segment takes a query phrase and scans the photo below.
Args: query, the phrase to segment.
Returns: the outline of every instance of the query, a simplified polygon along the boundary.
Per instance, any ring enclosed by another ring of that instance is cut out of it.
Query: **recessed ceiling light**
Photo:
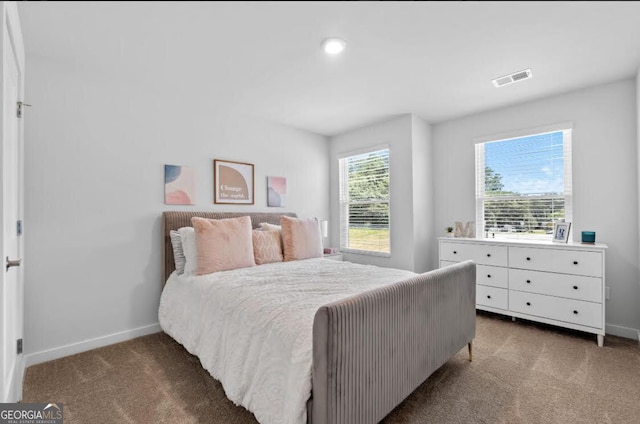
[[[530,69],[527,69],[520,71],[507,75],[493,79],[492,82],[495,87],[500,87],[511,84],[517,82],[532,78],[532,74]]]
[[[344,50],[346,46],[346,42],[339,38],[328,38],[323,41],[322,45],[325,52],[330,55],[335,55],[340,54]]]

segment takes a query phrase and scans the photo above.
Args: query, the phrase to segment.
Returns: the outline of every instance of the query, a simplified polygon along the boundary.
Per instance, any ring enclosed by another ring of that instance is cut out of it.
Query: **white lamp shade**
[[[326,220],[321,222],[321,228],[322,236],[326,238],[327,236],[328,238],[328,220],[327,222]]]

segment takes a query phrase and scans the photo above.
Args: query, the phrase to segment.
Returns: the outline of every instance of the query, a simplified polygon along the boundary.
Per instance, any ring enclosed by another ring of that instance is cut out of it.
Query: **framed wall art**
[[[272,207],[286,207],[286,177],[267,177],[267,206]]]
[[[165,194],[165,204],[170,205],[194,205],[195,199],[196,174],[195,169],[190,167],[164,164]]]
[[[214,159],[214,203],[219,204],[245,204],[250,205],[254,204],[254,165],[246,163],[221,160]]]

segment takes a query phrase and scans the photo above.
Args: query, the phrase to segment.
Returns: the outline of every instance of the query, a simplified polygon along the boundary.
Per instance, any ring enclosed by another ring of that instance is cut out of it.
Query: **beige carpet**
[[[602,349],[597,347],[595,336],[522,321],[513,323],[509,318],[488,314],[478,315],[473,362],[468,363],[466,347],[437,371],[408,398],[385,418],[384,423],[640,423],[640,348],[636,341],[608,336]],[[222,387],[200,365],[199,361],[166,335],[160,333],[27,368],[24,390],[24,402],[64,402],[65,424],[96,423],[256,423],[254,415],[226,399]]]

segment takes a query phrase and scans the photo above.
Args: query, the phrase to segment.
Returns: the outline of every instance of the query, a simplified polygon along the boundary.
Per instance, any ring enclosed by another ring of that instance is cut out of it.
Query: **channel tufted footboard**
[[[379,422],[434,372],[463,347],[471,342],[475,336],[475,265],[470,261],[428,272],[391,285],[323,306],[316,312],[313,329],[313,350],[312,397],[308,404],[308,418],[314,424],[366,424]]]

